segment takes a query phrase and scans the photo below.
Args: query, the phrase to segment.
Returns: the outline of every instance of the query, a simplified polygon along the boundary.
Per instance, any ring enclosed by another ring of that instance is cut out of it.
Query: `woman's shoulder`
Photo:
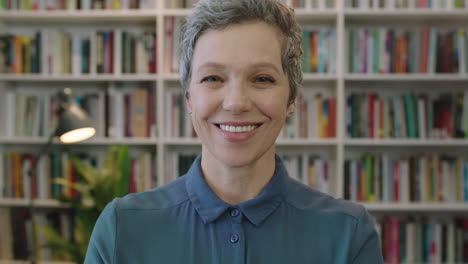
[[[173,207],[178,205],[188,200],[188,198],[185,186],[185,177],[181,177],[165,185],[144,192],[138,193],[132,193],[120,198],[114,200],[114,205],[117,210],[154,210],[165,209]]]
[[[308,211],[312,213],[346,215],[357,219],[364,213],[365,209],[363,206],[340,198],[336,198],[328,194],[319,191],[296,181],[291,179],[289,182],[285,200],[292,206],[299,210]]]

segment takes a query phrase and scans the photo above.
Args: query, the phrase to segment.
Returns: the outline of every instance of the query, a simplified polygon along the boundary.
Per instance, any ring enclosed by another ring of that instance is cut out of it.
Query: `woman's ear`
[[[288,118],[292,116],[292,115],[296,109],[296,103],[294,102],[290,104],[287,108],[287,116]]]
[[[189,94],[188,90],[186,90],[185,93],[185,102],[186,108],[189,114],[192,113],[192,107]]]

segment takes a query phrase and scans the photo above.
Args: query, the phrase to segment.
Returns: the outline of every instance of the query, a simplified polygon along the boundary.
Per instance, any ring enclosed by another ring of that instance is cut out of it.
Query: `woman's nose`
[[[227,86],[226,93],[224,97],[223,105],[223,109],[230,112],[234,114],[238,114],[243,112],[250,111],[252,105],[251,98],[249,97],[247,85],[239,82],[233,82]]]

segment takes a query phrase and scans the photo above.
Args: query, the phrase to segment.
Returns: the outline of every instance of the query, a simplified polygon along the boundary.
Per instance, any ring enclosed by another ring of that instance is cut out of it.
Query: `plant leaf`
[[[67,179],[63,178],[55,178],[54,181],[54,183],[66,186],[79,192],[84,198],[91,199],[90,191],[86,185],[77,183],[71,182]]]
[[[118,149],[117,161],[119,166],[118,171],[119,169],[120,179],[116,181],[115,188],[115,189],[114,193],[116,197],[121,197],[128,193],[131,174],[131,161],[127,146],[123,146]]]
[[[79,256],[79,252],[75,246],[70,242],[66,240],[55,230],[49,226],[39,226],[39,229],[43,234],[47,241],[44,245],[44,247],[50,248],[53,252],[73,261],[80,261],[81,257]]]
[[[131,160],[128,149],[125,145],[111,146],[106,154],[102,170],[97,169],[76,157],[71,158],[74,167],[83,180],[79,183],[71,182],[67,179],[63,178],[57,178],[54,183],[66,186],[77,191],[81,194],[80,198],[75,200],[65,197],[60,197],[60,200],[69,204],[73,212],[73,236],[74,240],[70,242],[62,238],[60,234],[50,227],[42,227],[41,229],[47,241],[46,246],[51,249],[54,253],[65,257],[77,263],[83,263],[90,237],[96,221],[106,205],[116,197],[121,197],[128,193],[128,188],[131,176]]]
[[[77,171],[84,179],[91,189],[96,183],[96,179],[99,178],[99,174],[100,174],[98,170],[90,165],[88,163],[84,162],[76,157],[71,158],[73,165]]]

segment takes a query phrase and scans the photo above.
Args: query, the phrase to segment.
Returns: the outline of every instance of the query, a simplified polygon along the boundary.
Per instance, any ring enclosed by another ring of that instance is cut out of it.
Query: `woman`
[[[378,240],[373,223],[363,207],[317,192],[289,178],[281,161],[275,154],[275,141],[285,121],[294,109],[294,99],[302,78],[300,65],[301,43],[300,29],[291,10],[278,0],[201,0],[188,18],[181,39],[181,83],[186,92],[186,104],[191,113],[194,127],[202,143],[202,152],[186,175],[169,184],[145,193],[133,194],[115,200],[107,206],[97,222],[90,242],[85,263],[327,263],[383,263]]]

